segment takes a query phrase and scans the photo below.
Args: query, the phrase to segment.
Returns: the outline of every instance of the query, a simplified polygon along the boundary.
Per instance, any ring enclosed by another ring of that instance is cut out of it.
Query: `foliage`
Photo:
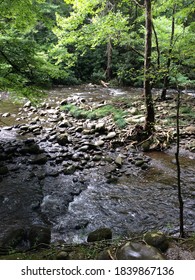
[[[111,79],[115,85],[143,86],[144,39],[145,35],[144,20],[144,9],[137,5],[135,1],[119,0],[94,0],[90,1],[84,0],[4,0],[0,2],[1,13],[0,20],[0,70],[1,74],[0,85],[0,90],[23,91],[24,87],[35,86],[49,86],[53,84],[69,84],[87,82],[91,81],[97,83],[101,80]],[[153,2],[153,24],[152,61],[150,76],[153,86],[162,87],[164,77],[167,72],[167,60],[170,59],[169,80],[170,86],[174,86],[179,83],[182,87],[189,86],[194,87],[195,60],[193,47],[195,42],[194,36],[195,26],[194,22],[195,8],[191,0],[170,0],[163,2],[158,0]],[[175,31],[172,45],[170,45],[173,11],[175,6]],[[111,74],[108,78],[108,68]],[[172,50],[170,54],[170,46]]]
[[[122,128],[126,126],[126,122],[124,118],[127,114],[128,113],[120,109],[113,105],[108,104],[94,109],[87,108],[83,107],[79,107],[71,103],[63,106],[62,105],[62,110],[64,110],[70,112],[70,114],[76,118],[84,118],[94,120],[98,119],[111,115],[113,118],[118,127]]]

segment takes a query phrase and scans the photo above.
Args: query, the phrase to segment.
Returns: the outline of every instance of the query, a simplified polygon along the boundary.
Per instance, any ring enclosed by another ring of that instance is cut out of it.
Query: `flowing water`
[[[178,232],[179,226],[179,207],[177,195],[177,170],[175,162],[174,150],[168,153],[164,152],[152,152],[147,154],[151,159],[149,169],[141,172],[135,168],[128,173],[121,176],[116,183],[108,183],[105,176],[107,165],[76,171],[73,175],[55,174],[55,172],[51,175],[51,169],[60,168],[60,164],[56,165],[48,162],[44,165],[31,165],[26,157],[10,159],[6,162],[11,172],[0,180],[0,238],[10,228],[20,226],[27,227],[33,224],[50,224],[52,228],[52,241],[63,239],[68,242],[80,242],[85,241],[89,232],[101,227],[108,227],[112,229],[114,236],[126,235],[144,232],[151,229],[160,229],[170,233]],[[182,192],[184,200],[184,223],[186,230],[195,231],[195,169],[194,165],[195,157],[184,152],[180,156],[181,168],[181,176]],[[80,87],[76,88],[56,89],[49,93],[49,102],[55,102],[69,96],[82,96],[90,100],[97,101],[108,99],[113,96],[130,94],[129,90],[101,89],[97,88],[89,89]],[[14,129],[10,130],[3,126],[16,123],[19,107],[8,100],[0,100],[0,106],[1,114],[8,111],[12,114],[10,118],[2,119],[0,131],[0,143],[9,149],[20,146],[25,137],[18,136]],[[59,150],[57,146],[48,145],[43,140],[40,144],[51,158],[53,153],[65,153],[65,148]],[[138,94],[142,90],[137,90]]]

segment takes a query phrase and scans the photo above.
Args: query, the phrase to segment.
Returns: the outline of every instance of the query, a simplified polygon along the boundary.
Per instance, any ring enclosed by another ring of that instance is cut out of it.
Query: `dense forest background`
[[[0,21],[0,91],[19,91],[25,94],[35,87],[48,87],[59,84],[67,85],[88,82],[97,83],[101,80],[108,81],[113,85],[143,87],[145,38],[145,16],[144,1],[128,0],[35,0],[0,0],[0,7],[1,12]],[[153,87],[159,87],[165,90],[170,87],[176,87],[177,85],[193,87],[195,78],[195,55],[194,51],[195,41],[195,8],[193,0],[157,0],[152,2],[152,47],[150,80]]]

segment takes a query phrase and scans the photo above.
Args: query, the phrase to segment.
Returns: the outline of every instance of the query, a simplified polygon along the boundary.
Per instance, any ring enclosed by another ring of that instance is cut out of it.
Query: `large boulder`
[[[28,237],[30,244],[31,247],[37,246],[44,247],[50,244],[51,238],[51,231],[49,227],[47,227],[40,225],[34,225],[30,228]]]
[[[88,235],[87,242],[93,242],[105,240],[109,240],[112,239],[112,231],[108,228],[101,228],[99,229],[98,229],[92,232]]]
[[[169,245],[168,240],[165,234],[161,232],[157,231],[153,231],[149,232],[148,231],[145,235],[144,233],[144,241],[149,245],[156,247],[156,248],[161,250],[163,252],[167,250]]]
[[[8,252],[15,249],[19,246],[23,244],[22,243],[26,240],[26,233],[25,229],[21,228],[17,228],[15,229],[10,229],[6,234],[2,240],[0,245],[1,251],[0,249],[0,254],[4,254],[10,253]]]
[[[151,245],[146,245],[140,242],[128,242],[126,243],[120,247],[118,249],[116,252],[116,259],[121,260],[164,260],[165,258],[160,252],[159,250],[154,247],[150,246]]]

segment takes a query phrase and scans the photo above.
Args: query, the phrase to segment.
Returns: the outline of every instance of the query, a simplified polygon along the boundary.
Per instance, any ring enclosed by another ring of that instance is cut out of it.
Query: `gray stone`
[[[117,156],[116,160],[115,158],[115,162],[118,166],[122,166],[123,162],[123,158],[121,156]]]
[[[76,169],[77,168],[73,165],[71,165],[69,166],[63,170],[63,173],[66,175],[70,175],[74,174],[74,173]]]
[[[44,154],[40,154],[36,156],[33,157],[35,158],[30,159],[30,163],[33,164],[45,164],[47,161],[47,156]]]
[[[165,260],[165,257],[161,254],[159,250],[151,246],[143,244],[144,243],[134,242],[127,242],[127,243],[118,248],[116,254],[116,258],[119,260]]]
[[[138,160],[135,162],[135,166],[140,167],[145,163],[144,160]]]

